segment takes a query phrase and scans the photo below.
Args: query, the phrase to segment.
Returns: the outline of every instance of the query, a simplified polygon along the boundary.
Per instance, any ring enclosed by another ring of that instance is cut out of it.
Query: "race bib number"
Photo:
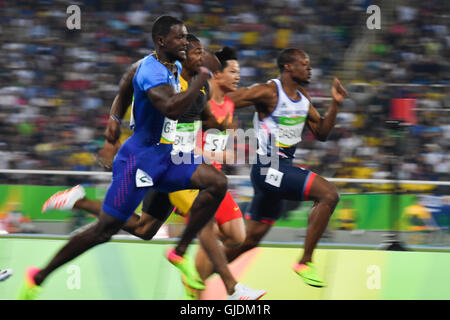
[[[279,117],[279,127],[277,143],[278,147],[290,147],[296,144],[301,141],[302,133],[306,118],[301,116],[295,117]]]
[[[195,123],[178,123],[177,126],[174,142],[173,149],[177,151],[186,152],[192,152],[195,147],[197,134],[200,127],[200,122],[196,121]]]
[[[172,120],[166,117],[164,121],[163,127],[162,129],[160,143],[170,144],[174,143],[175,139],[177,124],[177,120]]]
[[[227,143],[228,139],[228,134],[224,131],[218,134],[214,134],[208,133],[205,140],[204,150],[210,152],[215,152],[224,151],[226,148]]]
[[[266,176],[265,182],[276,187],[280,187],[281,183],[284,173],[281,172],[273,168],[269,168]]]

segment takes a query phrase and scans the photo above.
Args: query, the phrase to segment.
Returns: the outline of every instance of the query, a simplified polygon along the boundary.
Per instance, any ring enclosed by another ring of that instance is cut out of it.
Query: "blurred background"
[[[339,188],[342,198],[322,241],[359,244],[378,244],[391,230],[400,231],[405,243],[420,245],[449,246],[450,217],[450,167],[450,84],[449,71],[450,41],[448,3],[439,0],[419,1],[414,0],[380,1],[350,0],[248,0],[125,1],[99,0],[73,1],[0,1],[0,170],[0,229],[5,233],[29,232],[66,233],[91,220],[83,213],[52,212],[43,217],[39,211],[42,204],[53,192],[81,182],[88,188],[91,196],[102,199],[109,180],[108,175],[32,175],[19,172],[11,173],[4,169],[42,170],[104,171],[95,158],[103,143],[103,133],[120,78],[129,65],[152,51],[151,28],[155,18],[163,14],[177,16],[185,21],[189,31],[201,39],[205,47],[212,51],[227,45],[237,48],[241,71],[241,87],[278,77],[275,59],[281,48],[300,47],[309,54],[314,73],[308,89],[315,107],[323,114],[329,105],[332,78],[338,76],[350,94],[340,111],[335,129],[327,142],[317,142],[306,129],[296,154],[296,164],[331,179],[386,179],[400,182],[363,181],[359,182],[332,180]],[[287,203],[284,215],[267,239],[274,241],[302,241],[311,203]],[[229,185],[244,211],[254,191],[248,179],[231,179]],[[69,30],[66,26],[67,6],[77,4],[81,11],[81,30]],[[365,11],[374,3],[381,9],[381,28],[370,30],[366,23],[370,15]],[[241,128],[252,128],[253,107],[235,112]],[[226,174],[247,176],[251,167],[247,165],[226,166]]]

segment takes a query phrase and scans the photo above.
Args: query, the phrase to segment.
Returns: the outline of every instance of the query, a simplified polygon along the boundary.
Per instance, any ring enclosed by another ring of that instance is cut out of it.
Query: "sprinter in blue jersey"
[[[152,37],[155,48],[155,53],[144,58],[140,64],[133,79],[135,100],[133,113],[134,129],[133,135],[123,144],[114,160],[113,167],[113,180],[107,192],[97,223],[72,237],[68,242],[43,269],[28,267],[25,273],[25,281],[19,294],[19,299],[35,299],[41,288],[42,282],[57,268],[77,257],[92,247],[108,241],[120,230],[142,200],[149,187],[165,193],[185,189],[199,189],[200,192],[191,208],[189,221],[176,247],[168,253],[169,261],[179,268],[184,274],[196,269],[191,267],[185,255],[187,248],[197,234],[211,219],[223,199],[227,189],[227,180],[224,174],[213,167],[200,161],[190,154],[191,163],[175,164],[172,160],[172,145],[178,118],[183,114],[196,98],[199,92],[212,73],[206,67],[200,67],[198,75],[185,92],[179,93],[179,79],[181,68],[179,61],[186,59],[187,41],[187,30],[182,21],[170,16],[162,16],[155,21],[152,30]],[[194,282],[189,285],[203,290],[204,284],[196,274],[189,276]],[[223,254],[223,252],[210,252],[210,247],[205,247],[208,255]]]

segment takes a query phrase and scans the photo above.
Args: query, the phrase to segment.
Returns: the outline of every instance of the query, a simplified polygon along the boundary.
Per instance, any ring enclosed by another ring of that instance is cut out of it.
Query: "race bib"
[[[209,133],[207,134],[205,139],[204,150],[210,152],[215,152],[224,151],[226,148],[227,143],[228,139],[228,135],[225,130],[222,133],[216,134]]]
[[[160,143],[170,144],[174,143],[175,139],[176,132],[177,126],[177,120],[172,120],[166,117],[164,121],[163,127],[162,129]]]
[[[302,133],[306,118],[302,116],[297,116],[293,117],[280,117],[278,126],[279,128],[277,142],[277,146],[287,148],[285,147],[290,147],[296,144],[301,141]]]
[[[174,141],[173,150],[184,152],[193,152],[195,147],[197,134],[200,127],[200,121],[197,121],[193,123],[178,123],[177,126],[175,137]]]
[[[266,176],[265,182],[276,187],[280,187],[281,183],[284,173],[277,170],[273,168],[269,168]]]

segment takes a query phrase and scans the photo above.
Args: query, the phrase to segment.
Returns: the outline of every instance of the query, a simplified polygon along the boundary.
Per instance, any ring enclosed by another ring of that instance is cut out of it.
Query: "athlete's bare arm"
[[[113,101],[110,111],[110,118],[108,119],[107,126],[104,133],[106,139],[103,148],[98,151],[98,160],[101,165],[107,169],[111,169],[113,160],[114,157],[120,147],[120,143],[119,139],[121,132],[120,124],[126,111],[131,104],[134,90],[133,87],[132,80],[137,69],[142,60],[141,59],[130,66],[121,79],[119,83],[119,89]]]
[[[165,84],[152,88],[147,91],[147,96],[157,110],[170,119],[177,120],[187,109],[193,102],[206,81],[210,77],[210,73],[208,69],[204,67],[200,67],[200,70],[197,76],[186,91],[179,93],[178,94],[170,84]]]
[[[272,82],[268,83],[262,84],[256,84],[249,87],[240,88],[235,91],[231,93],[227,94],[231,100],[235,103],[235,108],[240,108],[249,106],[254,105],[257,111],[264,117],[268,114],[275,108],[277,99],[277,92],[276,85]]]
[[[327,111],[326,116],[321,116],[311,103],[310,107],[306,122],[311,131],[317,140],[326,141],[333,128],[335,124],[337,114],[339,107],[343,100],[348,95],[347,92],[341,84],[339,80],[336,77],[333,82],[332,89],[332,96],[333,100],[330,107]],[[299,88],[302,92],[308,99],[311,102],[311,99],[308,93],[302,88]]]
[[[114,117],[121,120],[126,112],[127,108],[131,105],[134,90],[133,87],[132,80],[137,69],[142,60],[140,60],[135,63],[125,72],[120,81],[118,93],[115,97],[110,110],[110,117],[108,120],[107,127],[105,131],[105,137],[110,144],[115,144],[119,138],[121,133],[119,121],[115,120]]]

